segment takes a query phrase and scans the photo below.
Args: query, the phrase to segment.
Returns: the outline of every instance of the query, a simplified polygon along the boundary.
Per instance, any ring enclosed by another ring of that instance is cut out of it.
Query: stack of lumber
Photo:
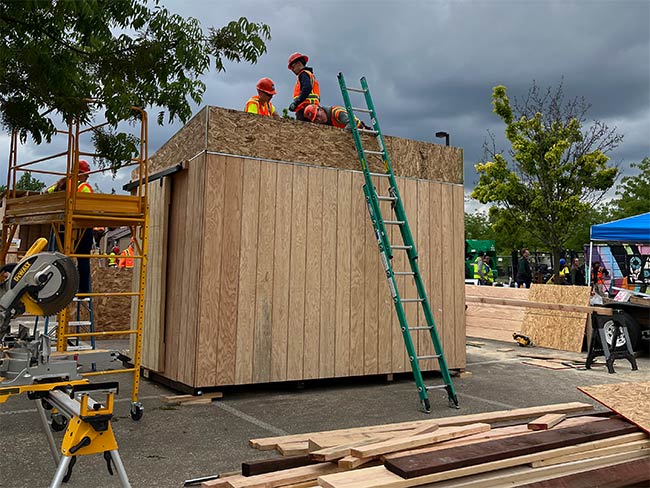
[[[359,488],[429,486],[439,487],[542,486],[549,480],[557,480],[552,486],[593,486],[593,476],[603,476],[602,469],[614,474],[614,480],[634,480],[638,483],[650,480],[650,436],[620,417],[583,415],[593,407],[582,402],[561,404],[364,427],[250,440],[250,446],[260,450],[292,451],[295,455],[243,463],[241,473],[202,483],[203,487],[249,488],[254,487],[329,488]],[[592,484],[581,485],[585,479],[590,479]],[[560,484],[570,479],[571,485]],[[567,419],[567,414],[577,415]],[[606,486],[628,486],[613,484]]]

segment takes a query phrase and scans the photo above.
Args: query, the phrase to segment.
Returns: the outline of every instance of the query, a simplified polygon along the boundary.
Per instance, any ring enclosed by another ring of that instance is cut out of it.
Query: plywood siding
[[[174,176],[169,246],[168,297],[166,316],[165,376],[193,387],[203,387],[410,371],[362,193],[363,174],[353,171],[208,154],[197,170],[191,169],[198,160],[190,162],[189,170]],[[420,250],[420,264],[450,368],[464,367],[464,323],[464,311],[455,298],[463,278],[462,229],[462,186],[399,177],[399,184]],[[190,224],[202,229],[198,259],[185,256],[191,239]],[[202,173],[205,187],[202,197],[191,197],[190,181],[195,181]],[[423,334],[416,339],[420,353],[431,350],[431,339]],[[408,304],[412,324],[424,324],[415,304]],[[401,277],[405,296],[415,296],[415,286]],[[395,269],[407,270],[408,261],[395,257]],[[424,367],[434,370],[438,365],[431,362]],[[194,346],[184,343],[186,338],[192,338]],[[203,209],[196,208],[196,201],[202,201]],[[198,306],[193,316],[190,304]],[[183,286],[169,284],[181,280]]]

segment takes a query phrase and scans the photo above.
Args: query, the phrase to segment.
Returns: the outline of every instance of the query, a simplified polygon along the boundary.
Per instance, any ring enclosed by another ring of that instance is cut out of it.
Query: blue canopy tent
[[[650,212],[643,214],[601,224],[591,226],[590,237],[590,241],[626,242],[635,243],[650,243]]]
[[[625,243],[650,244],[650,212],[601,224],[591,226],[590,233],[589,268],[591,270],[593,242],[612,242]],[[588,284],[590,284],[591,273],[586,270]]]

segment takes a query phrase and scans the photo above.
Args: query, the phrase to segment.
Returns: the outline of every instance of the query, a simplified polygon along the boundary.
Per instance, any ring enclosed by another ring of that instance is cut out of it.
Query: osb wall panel
[[[295,164],[278,163],[209,154],[205,162],[202,233],[200,282],[189,285],[200,292],[198,317],[187,317],[180,300],[167,300],[165,377],[196,387],[257,383],[409,371],[409,365],[363,197],[361,173]],[[449,366],[458,369],[465,366],[465,347],[463,276],[463,186],[414,179],[398,178],[420,254],[419,262]],[[185,231],[171,227],[170,232],[168,293],[180,266],[187,266],[186,245],[170,241]],[[182,186],[190,176],[183,172],[173,176],[172,205],[172,227],[177,205],[186,206],[188,185]],[[432,351],[431,339],[423,332],[415,332],[414,341],[421,355]],[[413,303],[408,305],[406,310],[412,326],[424,325],[424,318]],[[416,296],[412,278],[399,277],[404,297]],[[405,270],[407,262],[398,250],[394,269]],[[196,343],[193,352],[177,340]],[[438,364],[427,360],[424,369],[436,369]]]
[[[155,173],[195,156],[200,152],[206,150],[206,122],[207,106],[199,112],[182,128],[149,158],[149,174]],[[132,177],[137,179],[137,174],[134,170]]]
[[[521,332],[525,311],[525,307],[506,306],[468,302],[465,312],[467,336],[472,337],[504,341],[508,342],[513,341],[513,332]],[[499,287],[466,285],[465,290],[465,296],[472,296],[524,300],[528,300],[530,289],[521,288]]]
[[[359,166],[358,157],[350,132],[333,127],[284,119],[269,118],[218,107],[209,107],[208,131],[207,135],[208,151],[260,158],[358,170]],[[462,149],[412,140],[383,136],[395,174],[399,175],[453,183],[462,183]],[[365,134],[361,136],[365,149],[378,150],[378,145],[373,136]],[[369,156],[368,161],[373,171],[383,171],[383,164],[379,156]]]
[[[646,432],[650,434],[650,381],[645,382],[623,383],[596,385],[578,388],[592,398],[628,420],[635,424]]]
[[[576,352],[581,352],[583,340],[588,314],[584,312],[571,312],[528,308],[525,313],[523,325],[523,333],[529,336],[537,346]],[[588,287],[553,285],[544,285],[532,284],[529,295],[529,301],[560,304],[589,306],[590,291]]]
[[[197,155],[200,151],[205,151],[258,158],[358,170],[359,162],[351,134],[347,131],[332,127],[279,118],[269,118],[218,107],[205,107],[149,159],[149,174],[154,173]],[[463,153],[462,149],[413,140],[384,136],[385,141],[395,174],[450,183],[463,183]],[[369,135],[362,135],[365,148],[371,150],[378,150],[375,138]],[[383,165],[377,156],[370,156],[368,160],[371,168],[376,171],[383,171]],[[206,125],[206,117],[209,113],[209,119]]]

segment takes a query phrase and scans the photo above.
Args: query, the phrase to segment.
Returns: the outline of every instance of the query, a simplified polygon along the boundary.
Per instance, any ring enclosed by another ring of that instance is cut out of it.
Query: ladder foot
[[[432,412],[431,411],[430,402],[428,398],[426,398],[421,401],[422,403],[423,412],[428,414]]]

